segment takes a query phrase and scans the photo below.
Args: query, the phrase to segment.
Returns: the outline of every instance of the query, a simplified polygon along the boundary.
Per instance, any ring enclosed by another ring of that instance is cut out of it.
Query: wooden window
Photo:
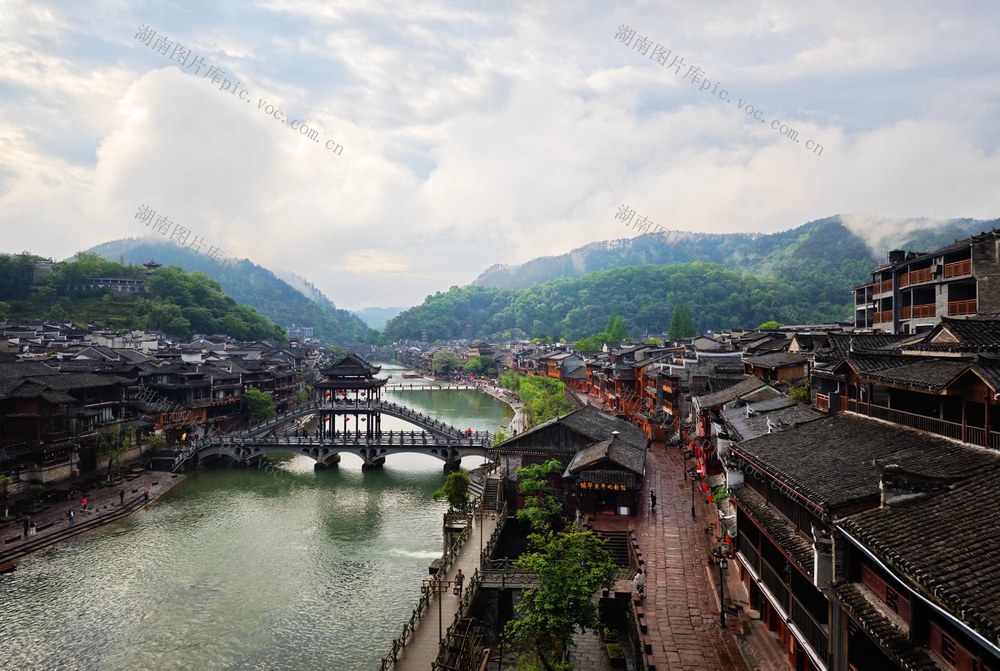
[[[886,587],[885,601],[886,605],[894,612],[899,613],[898,602],[898,595],[893,589]]]
[[[941,633],[940,653],[943,659],[953,665],[957,663],[956,656],[956,645],[955,641],[945,634]]]

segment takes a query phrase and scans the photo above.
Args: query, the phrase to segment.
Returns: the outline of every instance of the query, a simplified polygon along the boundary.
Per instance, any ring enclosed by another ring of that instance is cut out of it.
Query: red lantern
[[[323,421],[325,422],[329,421],[329,416],[324,416]]]
[[[711,503],[713,500],[713,496],[710,494],[709,494],[706,501],[707,503]]]
[[[331,396],[331,392],[332,391],[328,390],[325,393],[326,398]]]
[[[732,543],[732,539],[728,534],[727,532],[724,539],[725,543],[731,545]]]
[[[707,492],[709,491],[709,487],[707,483],[703,482],[702,484],[701,482],[701,486],[703,490],[703,491]]]

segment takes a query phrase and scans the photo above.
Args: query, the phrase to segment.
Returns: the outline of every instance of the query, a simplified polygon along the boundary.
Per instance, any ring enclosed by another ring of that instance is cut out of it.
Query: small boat
[[[408,379],[421,378],[424,376],[418,373],[403,373],[402,376],[404,379]]]

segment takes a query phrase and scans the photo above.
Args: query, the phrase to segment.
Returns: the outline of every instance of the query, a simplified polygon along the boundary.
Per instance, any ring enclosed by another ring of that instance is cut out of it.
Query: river
[[[371,670],[401,630],[419,596],[419,583],[442,548],[441,516],[447,506],[430,498],[443,479],[441,461],[420,455],[390,455],[383,469],[362,472],[360,458],[345,454],[338,470],[313,471],[313,461],[300,455],[282,463],[277,471],[221,468],[197,472],[147,510],[24,561],[15,572],[0,576],[0,668],[58,670],[206,669]],[[391,392],[390,397],[462,428],[494,430],[512,416],[507,407],[476,391]],[[382,417],[383,430],[413,428],[397,419]],[[385,365],[382,372],[397,381],[402,368]],[[463,467],[475,467],[481,460],[465,459]]]

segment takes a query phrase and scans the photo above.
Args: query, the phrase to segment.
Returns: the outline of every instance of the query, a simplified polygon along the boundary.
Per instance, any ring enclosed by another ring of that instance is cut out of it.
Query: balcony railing
[[[971,259],[944,264],[944,277],[946,278],[957,277],[971,274],[972,268]]]
[[[761,558],[760,565],[760,574],[763,581],[773,595],[778,601],[780,606],[787,612],[789,601],[789,591],[786,583],[783,577],[765,560]]]
[[[747,538],[745,534],[740,534],[737,538],[737,550],[745,558],[747,563],[753,570],[759,574],[760,570],[760,555],[758,551]]]
[[[909,284],[914,284],[926,282],[933,280],[933,275],[930,268],[925,268],[927,269],[913,270],[909,272]]]
[[[817,409],[825,412],[829,411],[830,406],[830,402],[829,395],[827,394],[816,393],[815,405]]]
[[[940,419],[916,414],[873,404],[870,408],[870,416],[955,439],[961,440],[961,424]],[[869,407],[866,403],[860,403],[860,412],[866,412]]]
[[[977,299],[970,299],[972,300],[949,301],[948,306],[948,316],[958,316],[962,315],[975,314],[977,309]]]
[[[891,310],[886,311],[877,311],[873,313],[873,323],[891,323],[893,320],[893,314]]]
[[[936,304],[921,304],[923,305],[906,306],[902,307],[900,313],[900,318],[903,320],[914,318],[919,318],[934,317],[936,313]]]
[[[873,293],[875,294],[891,292],[893,288],[892,280],[886,280],[882,281],[873,283]]]
[[[824,662],[829,662],[827,650],[828,646],[828,625],[824,625],[814,618],[795,596],[791,596],[791,618],[798,629],[803,634],[815,653],[819,655]]]

